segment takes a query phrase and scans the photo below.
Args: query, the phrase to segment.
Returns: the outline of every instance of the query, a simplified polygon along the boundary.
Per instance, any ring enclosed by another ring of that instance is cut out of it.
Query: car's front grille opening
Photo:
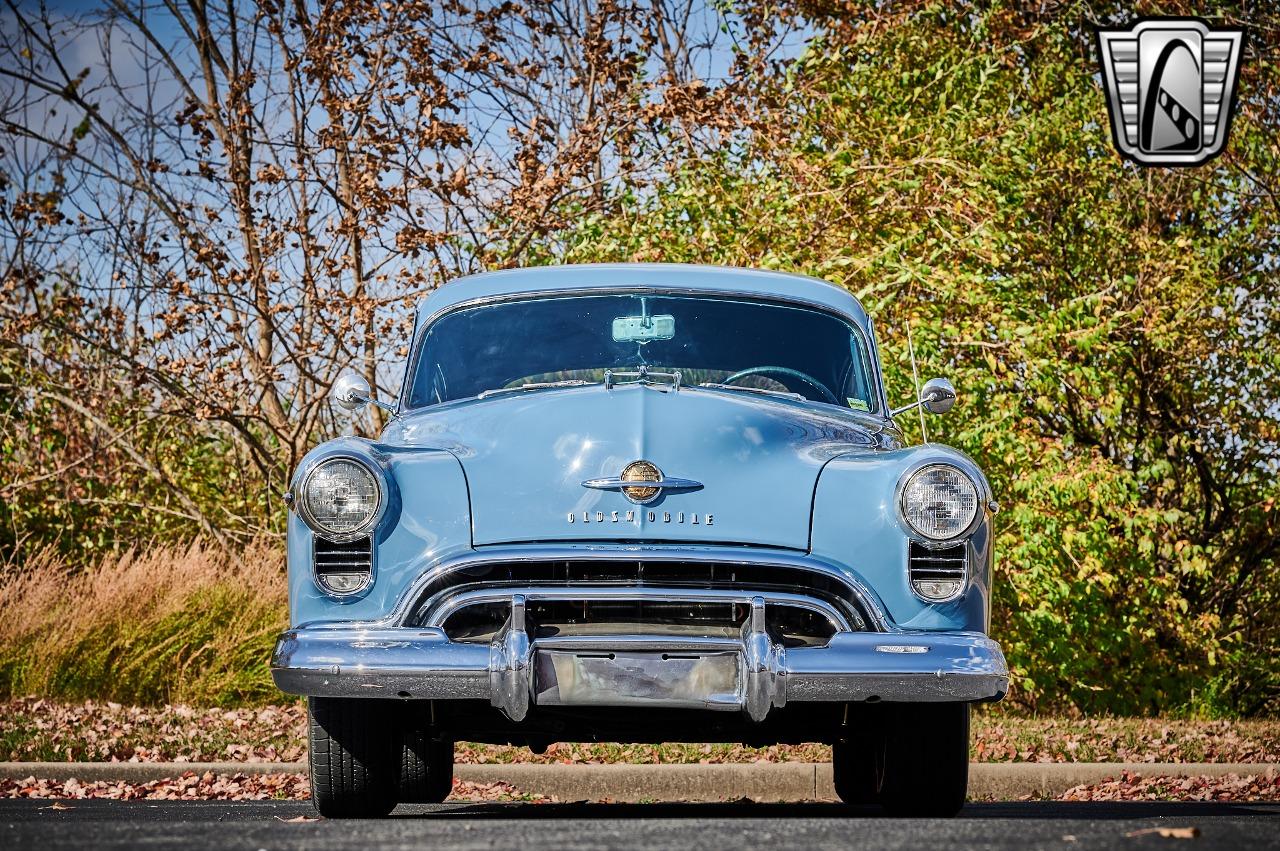
[[[572,636],[636,635],[693,638],[739,638],[750,613],[749,605],[739,602],[668,601],[611,599],[607,600],[531,600],[526,605],[526,628],[533,639]],[[771,604],[766,607],[766,628],[775,640],[788,647],[824,646],[835,633],[835,627],[824,615],[806,608],[782,604]],[[511,612],[509,602],[483,602],[463,607],[446,619],[442,627],[451,640],[466,642],[490,642],[497,636]]]
[[[317,582],[328,591],[339,594],[355,592],[366,586],[371,578],[372,568],[372,537],[365,536],[346,542],[335,542],[316,536],[313,545],[313,563]]]
[[[909,549],[909,575],[912,587],[916,594],[932,602],[948,600],[957,596],[963,591],[966,578],[966,548],[964,544],[941,548],[930,548],[912,540]]]
[[[869,619],[853,589],[837,577],[817,570],[785,565],[728,563],[708,561],[622,560],[500,561],[471,565],[442,574],[423,589],[413,615],[407,620],[410,625],[425,623],[433,608],[455,593],[468,588],[510,588],[514,594],[523,586],[627,585],[641,591],[647,587],[751,590],[760,592],[777,591],[804,595],[823,601],[841,613],[855,630],[865,629]]]

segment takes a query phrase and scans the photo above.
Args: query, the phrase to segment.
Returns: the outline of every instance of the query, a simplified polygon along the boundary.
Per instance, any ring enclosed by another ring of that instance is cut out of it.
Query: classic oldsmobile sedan
[[[994,501],[984,475],[968,456],[940,444],[906,446],[893,417],[918,406],[941,414],[956,400],[949,381],[930,380],[913,403],[892,410],[885,391],[872,322],[851,294],[818,279],[760,271],[677,265],[584,265],[501,271],[458,280],[436,290],[421,304],[401,392],[394,403],[374,399],[361,378],[345,377],[333,389],[338,404],[351,410],[372,402],[392,412],[378,440],[344,437],[320,445],[301,462],[289,494],[288,546],[291,628],[279,637],[271,667],[281,690],[309,697],[311,784],[316,807],[327,816],[379,816],[401,802],[440,802],[451,790],[454,740],[517,744],[540,750],[555,741],[831,743],[836,791],[845,802],[878,805],[893,814],[955,814],[966,799],[970,704],[1001,699],[1009,677],[1000,647],[988,638]]]

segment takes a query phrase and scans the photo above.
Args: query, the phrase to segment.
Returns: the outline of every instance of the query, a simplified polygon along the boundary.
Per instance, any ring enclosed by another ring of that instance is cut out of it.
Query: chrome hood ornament
[[[639,460],[627,465],[618,477],[590,479],[582,483],[583,487],[605,490],[619,490],[632,502],[638,504],[647,504],[654,501],[665,490],[697,490],[703,487],[702,483],[690,479],[674,478],[667,478],[657,466],[646,460]]]

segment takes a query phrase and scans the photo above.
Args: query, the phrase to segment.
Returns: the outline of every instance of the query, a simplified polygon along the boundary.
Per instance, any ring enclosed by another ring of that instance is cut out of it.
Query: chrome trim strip
[[[626,487],[641,488],[656,488],[660,490],[679,490],[700,489],[704,487],[702,483],[689,479],[664,477],[656,481],[644,481],[624,480],[618,477],[590,479],[582,482],[582,487],[605,490],[621,490]]]
[[[495,587],[461,591],[430,604],[423,612],[422,620],[425,627],[443,627],[449,617],[461,609],[480,604],[510,601],[514,592],[525,601],[545,600],[596,601],[640,600],[646,602],[717,602],[751,604],[753,600],[762,599],[768,603],[800,608],[822,615],[838,631],[852,631],[849,621],[833,607],[815,598],[793,593],[744,591],[728,589],[678,588],[655,586],[599,586],[581,585],[563,586],[520,585],[516,587]]]
[[[562,635],[535,639],[537,649],[578,650],[613,650],[696,651],[712,652],[741,649],[741,641],[736,638],[700,636],[619,634],[583,634],[579,635]]]

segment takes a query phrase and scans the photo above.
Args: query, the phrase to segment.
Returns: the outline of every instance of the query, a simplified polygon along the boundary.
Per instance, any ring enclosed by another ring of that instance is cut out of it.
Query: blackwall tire
[[[953,817],[963,808],[966,799],[969,759],[969,705],[964,703],[907,704],[896,713],[892,724],[886,731],[879,781],[879,799],[888,815],[901,817]]]
[[[400,736],[386,702],[363,699],[316,698],[308,698],[310,781],[313,805],[320,814],[328,818],[378,817],[387,815],[396,805],[400,763]]]
[[[445,800],[452,790],[454,767],[454,746],[452,741],[433,740],[427,730],[408,730],[404,732],[400,763],[399,793],[398,798],[401,803],[439,803]]]
[[[837,795],[844,804],[855,806],[871,805],[878,802],[878,768],[882,759],[877,749],[883,749],[883,739],[879,737],[863,737],[835,743],[832,750],[833,783]]]

